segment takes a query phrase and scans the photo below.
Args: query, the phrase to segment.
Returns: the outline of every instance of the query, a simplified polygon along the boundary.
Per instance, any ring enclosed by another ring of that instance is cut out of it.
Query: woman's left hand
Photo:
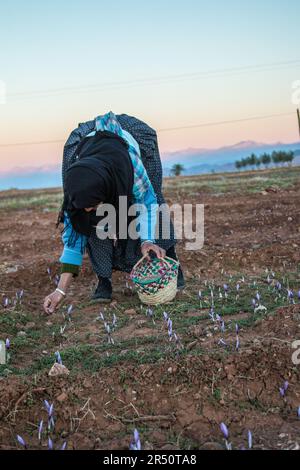
[[[146,242],[142,244],[141,249],[143,256],[148,255],[150,251],[153,251],[159,259],[160,258],[164,258],[166,255],[166,251],[162,248],[157,245],[150,242]],[[149,255],[148,258],[149,260]]]

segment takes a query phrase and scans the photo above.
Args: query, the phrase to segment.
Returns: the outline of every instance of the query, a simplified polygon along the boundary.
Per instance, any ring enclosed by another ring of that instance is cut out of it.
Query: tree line
[[[259,156],[258,156],[253,153],[249,156],[240,160],[236,161],[235,164],[236,169],[240,170],[247,167],[255,168],[259,169],[263,165],[266,169],[272,164],[277,166],[281,164],[282,165],[286,163],[291,164],[295,157],[294,151],[285,152],[287,151],[273,151],[272,154],[265,153]]]

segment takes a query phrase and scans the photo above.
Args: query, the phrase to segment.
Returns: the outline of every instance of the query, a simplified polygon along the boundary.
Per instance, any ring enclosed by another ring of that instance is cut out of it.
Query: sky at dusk
[[[58,164],[61,160],[63,141],[77,124],[109,111],[133,115],[147,122],[158,131],[159,144],[162,153],[189,148],[215,148],[246,140],[270,143],[277,142],[295,142],[299,139],[295,114],[296,107],[292,102],[292,85],[300,76],[299,28],[300,0],[228,0],[224,1],[216,0],[152,0],[148,2],[139,0],[95,1],[86,2],[53,0],[48,2],[15,0],[17,1],[1,3],[0,54],[0,82],[6,86],[6,103],[0,95],[0,173],[21,166],[25,171],[32,167]],[[281,113],[288,115],[274,118],[190,128],[186,127]],[[47,141],[62,141],[61,143],[15,146],[16,143]]]

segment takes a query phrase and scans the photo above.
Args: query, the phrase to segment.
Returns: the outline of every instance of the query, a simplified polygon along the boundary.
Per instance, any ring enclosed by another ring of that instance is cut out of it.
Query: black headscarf
[[[87,212],[83,209],[94,207],[102,203],[109,203],[113,205],[118,212],[118,206],[119,196],[128,196],[128,204],[132,196],[133,176],[133,169],[130,157],[128,151],[128,145],[126,141],[117,135],[108,131],[99,131],[92,137],[84,138],[77,149],[78,161],[71,165],[66,172],[64,187],[64,199],[63,210],[67,212],[73,228],[77,233],[90,236],[93,228],[99,222],[100,218],[96,216],[96,210]]]

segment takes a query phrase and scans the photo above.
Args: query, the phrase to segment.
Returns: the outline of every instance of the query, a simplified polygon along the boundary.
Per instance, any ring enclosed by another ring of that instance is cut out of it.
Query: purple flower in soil
[[[150,317],[151,319],[153,316],[153,311],[149,306],[146,311],[146,315]]]
[[[117,318],[115,314],[113,314],[113,318],[112,325],[115,329],[117,322]]]
[[[281,397],[284,398],[285,396],[285,392],[284,388],[280,387],[279,390]]]
[[[288,298],[289,300],[293,300],[294,296],[294,294],[292,290],[288,289]]]
[[[48,401],[46,400],[44,400],[44,404],[47,411],[49,414],[50,405]]]
[[[51,270],[48,266],[47,271],[47,272],[51,280]]]
[[[168,324],[168,334],[170,339],[172,338],[173,330],[173,324],[171,319],[169,317]]]
[[[41,420],[39,424],[38,431],[38,440],[41,441],[42,434],[43,428],[43,420]]]
[[[249,429],[248,434],[248,449],[252,449],[253,445],[253,440],[251,431]]]
[[[225,292],[228,292],[229,288],[228,284],[224,284],[223,287]]]
[[[289,382],[287,381],[285,381],[283,387],[286,393],[286,391],[287,391],[289,386]]]
[[[67,312],[68,316],[70,317],[73,311],[73,305],[72,304],[68,307]]]
[[[27,446],[25,440],[19,435],[15,436],[17,437],[17,440],[21,446],[23,446],[26,450],[27,448]]]
[[[256,299],[253,298],[252,301],[252,307],[255,308],[256,306]]]
[[[218,314],[216,314],[216,320],[220,322],[222,321],[222,319],[220,315]]]
[[[10,340],[7,338],[5,343],[6,349],[7,350],[11,349],[10,348]]]
[[[258,291],[256,294],[256,298],[259,303],[261,299],[261,297],[259,293]]]
[[[300,406],[299,406],[297,411],[297,415],[300,420]]]
[[[168,322],[169,317],[167,313],[164,311],[163,314],[164,321]]]
[[[240,345],[239,337],[237,335],[236,342],[236,351],[239,351]]]
[[[67,446],[67,442],[65,441],[62,445],[60,450],[65,450]]]
[[[201,290],[199,290],[198,295],[199,300],[203,299],[202,298],[202,294]]]
[[[275,288],[279,291],[281,291],[282,287],[282,284],[278,281],[275,286]]]
[[[298,298],[300,301],[300,289],[298,292]]]
[[[3,307],[6,308],[7,308],[9,304],[9,300],[7,296],[5,296],[3,300]]]
[[[225,330],[225,323],[226,322],[222,321],[221,325],[220,329],[221,327],[221,332],[223,332],[224,334]]]
[[[141,444],[138,430],[136,429],[135,428],[133,435],[133,440],[130,445],[130,450],[134,450],[138,451],[141,450]]]
[[[236,289],[238,293],[240,289],[240,284],[238,283],[237,282]]]
[[[48,448],[49,450],[53,450],[53,442],[51,438],[49,436],[48,441]]]
[[[235,328],[237,336],[239,333],[239,326],[236,322]]]
[[[56,361],[57,363],[62,365],[63,364],[61,356],[58,350],[57,352],[56,350],[55,355]]]
[[[100,312],[99,316],[102,321],[105,321],[104,316],[102,312]]]
[[[220,429],[226,440],[227,440],[229,436],[229,432],[227,427],[225,423],[222,422],[220,426]]]
[[[218,343],[219,345],[227,347],[225,346],[227,346],[226,342],[222,339],[220,339]]]
[[[215,308],[211,307],[209,315],[213,322],[215,321],[214,310],[214,309]]]
[[[47,410],[48,411],[48,415],[50,419],[52,417],[54,408],[53,403],[52,403]]]

